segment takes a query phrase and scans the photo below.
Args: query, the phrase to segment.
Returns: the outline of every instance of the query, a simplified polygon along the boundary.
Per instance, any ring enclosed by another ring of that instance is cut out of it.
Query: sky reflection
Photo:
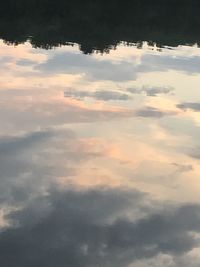
[[[122,44],[108,54],[99,54],[85,55],[80,52],[78,46],[57,48],[53,50],[33,49],[29,43],[15,47],[7,45],[0,41],[0,133],[0,252],[0,265],[12,267],[69,266],[126,266],[137,267],[144,266],[161,267],[198,266],[200,258],[199,247],[200,220],[199,177],[200,144],[199,140],[200,126],[200,93],[199,89],[200,75],[200,48],[183,46],[172,49],[151,47],[144,43],[142,50],[132,46],[128,47]]]

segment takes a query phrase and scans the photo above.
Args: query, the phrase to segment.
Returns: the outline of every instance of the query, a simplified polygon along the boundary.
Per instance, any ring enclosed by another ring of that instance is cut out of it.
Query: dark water
[[[0,196],[0,266],[5,267],[172,267],[199,267],[200,259],[200,164],[200,47],[200,2],[195,0],[188,1],[172,0],[93,1],[41,0],[8,0],[1,4],[0,13]]]

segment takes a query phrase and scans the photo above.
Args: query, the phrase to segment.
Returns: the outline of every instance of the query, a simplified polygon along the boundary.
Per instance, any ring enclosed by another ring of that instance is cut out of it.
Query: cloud
[[[23,66],[24,67],[36,65],[38,62],[36,61],[24,58],[25,59],[22,58],[20,59],[15,63],[19,66]]]
[[[163,56],[161,52],[159,55],[151,54],[145,54],[142,58],[142,64],[138,65],[137,72],[145,73],[148,72],[155,72],[160,71],[158,72],[172,70],[184,72],[189,74],[193,73],[194,74],[198,74],[200,70],[200,57],[198,56],[185,57],[181,56],[164,55]]]
[[[127,100],[132,99],[130,95],[116,91],[108,90],[100,90],[93,92],[86,91],[68,90],[69,91],[65,91],[65,97],[70,97],[78,99],[85,98],[93,98],[97,100],[109,101],[114,100],[126,101]]]
[[[189,149],[187,152],[188,155],[193,158],[199,160],[200,158],[200,148],[198,145],[197,147]]]
[[[127,91],[133,94],[143,94],[143,93],[147,95],[148,96],[156,97],[157,96],[160,94],[170,94],[174,89],[175,88],[167,87],[148,87],[144,86],[141,88],[128,88]]]
[[[141,57],[140,65],[136,61],[131,62],[126,60],[122,60],[117,63],[109,60],[103,59],[99,60],[92,56],[75,53],[65,52],[60,53],[56,53],[51,57],[50,57],[43,63],[36,65],[34,70],[38,70],[42,75],[50,75],[59,73],[78,74],[84,74],[88,79],[97,80],[107,80],[121,82],[126,81],[135,80],[138,74],[142,73],[157,72],[172,70],[190,73],[198,74],[200,70],[199,66],[200,60],[200,56],[192,56],[187,58],[179,56],[175,57],[171,55],[165,55],[161,54],[157,55],[153,54],[146,54]],[[145,92],[153,95],[158,94],[155,89]],[[170,93],[167,88],[161,93]]]
[[[161,254],[167,254],[177,258],[187,253],[200,244],[193,233],[199,233],[200,229],[200,205],[185,205],[171,209],[163,209],[159,212],[155,213],[148,213],[144,216],[135,220],[133,212],[133,217],[128,216],[129,212],[134,210],[143,209],[143,201],[147,196],[135,191],[100,189],[102,190],[82,191],[71,190],[60,192],[54,189],[47,195],[34,200],[21,210],[16,212],[11,212],[8,217],[11,224],[9,228],[0,233],[0,265],[5,266],[14,267],[19,266],[23,267],[28,266],[35,267],[46,266],[50,267],[59,266],[120,266],[128,266],[136,261],[150,258],[154,258]]]
[[[164,111],[153,107],[147,106],[146,107],[139,109],[135,111],[135,115],[139,117],[150,118],[157,118],[159,119],[165,116],[171,116],[176,115],[176,112],[170,111]]]
[[[55,53],[44,62],[34,67],[35,70],[39,71],[41,75],[48,75],[65,73],[72,74],[80,74],[85,75],[88,79],[93,80],[106,80],[118,82],[122,82],[126,81],[135,80],[138,74],[143,73],[156,72],[172,70],[181,71],[189,73],[199,73],[199,67],[200,57],[182,58],[184,57],[174,57],[170,55],[156,55],[146,54],[141,57],[141,61],[139,64],[135,61],[131,62],[126,60],[122,60],[118,62],[106,59],[97,59],[93,56],[85,55],[77,53],[65,52],[61,52],[59,53]],[[159,88],[151,88],[146,93],[154,96],[154,95],[162,92],[163,94],[170,93],[168,88],[163,89]]]
[[[52,159],[51,145],[55,144],[54,152],[59,151],[59,147],[55,145],[59,137],[62,142],[64,137],[69,142],[75,137],[72,131],[67,129],[63,132],[55,129],[45,129],[47,130],[35,131],[23,134],[10,136],[0,136],[0,170],[1,168],[0,177],[0,206],[5,205],[17,206],[20,203],[26,201],[31,198],[36,194],[40,193],[42,186],[47,187],[52,181],[57,172],[58,176],[63,170],[61,164],[53,168]],[[70,170],[65,169],[66,176]],[[54,160],[56,165],[55,157],[54,155]]]
[[[4,71],[9,69],[8,64],[12,62],[13,60],[14,59],[10,56],[1,56],[0,61],[0,70],[3,70]]]
[[[37,143],[41,143],[40,142],[53,136],[53,132],[49,131],[34,131],[36,132],[27,133],[23,135],[3,136],[0,137],[0,157],[4,157],[9,154],[13,155],[17,153],[17,154],[25,149],[29,148]]]
[[[67,52],[62,52],[64,53],[59,53],[55,54],[45,62],[35,66],[35,70],[38,70],[42,74],[46,73],[48,75],[59,73],[59,74],[63,73],[74,74],[85,74],[88,78],[98,80],[124,81],[129,80],[133,80],[135,77],[133,69],[133,65],[131,63],[127,62],[114,63],[108,60],[97,60],[92,56]]]
[[[177,108],[184,110],[184,111],[191,110],[195,112],[200,112],[200,103],[196,102],[185,102],[180,104],[179,105],[178,103]]]
[[[194,170],[193,165],[189,164],[181,164],[177,163],[173,163],[171,164],[177,168],[177,172],[182,173],[189,172]]]

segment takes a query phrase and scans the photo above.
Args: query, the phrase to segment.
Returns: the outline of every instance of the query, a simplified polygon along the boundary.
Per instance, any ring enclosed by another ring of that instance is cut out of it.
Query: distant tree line
[[[0,37],[8,43],[15,44],[22,43],[29,40],[34,47],[46,48],[46,49],[70,43],[78,43],[81,50],[85,53],[91,53],[95,51],[105,52],[114,47],[121,41],[129,43],[137,43],[139,47],[143,40],[151,43],[155,43],[160,47],[165,45],[174,46],[181,44],[189,44],[200,43],[200,0],[194,0],[106,0],[40,0],[7,0],[1,2],[0,11]]]

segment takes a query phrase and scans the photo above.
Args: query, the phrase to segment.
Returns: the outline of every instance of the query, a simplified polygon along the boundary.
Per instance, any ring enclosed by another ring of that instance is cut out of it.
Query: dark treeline
[[[160,47],[165,45],[174,46],[181,44],[189,44],[200,43],[200,0],[104,0],[7,0],[1,2],[0,13],[0,37],[8,43],[15,44],[22,43],[29,40],[34,47],[50,48],[70,43],[78,43],[81,50],[85,53],[90,53],[95,50],[103,52],[109,51],[109,49],[116,46],[120,41],[124,41],[128,43],[136,43],[139,45],[144,41],[155,43]]]

